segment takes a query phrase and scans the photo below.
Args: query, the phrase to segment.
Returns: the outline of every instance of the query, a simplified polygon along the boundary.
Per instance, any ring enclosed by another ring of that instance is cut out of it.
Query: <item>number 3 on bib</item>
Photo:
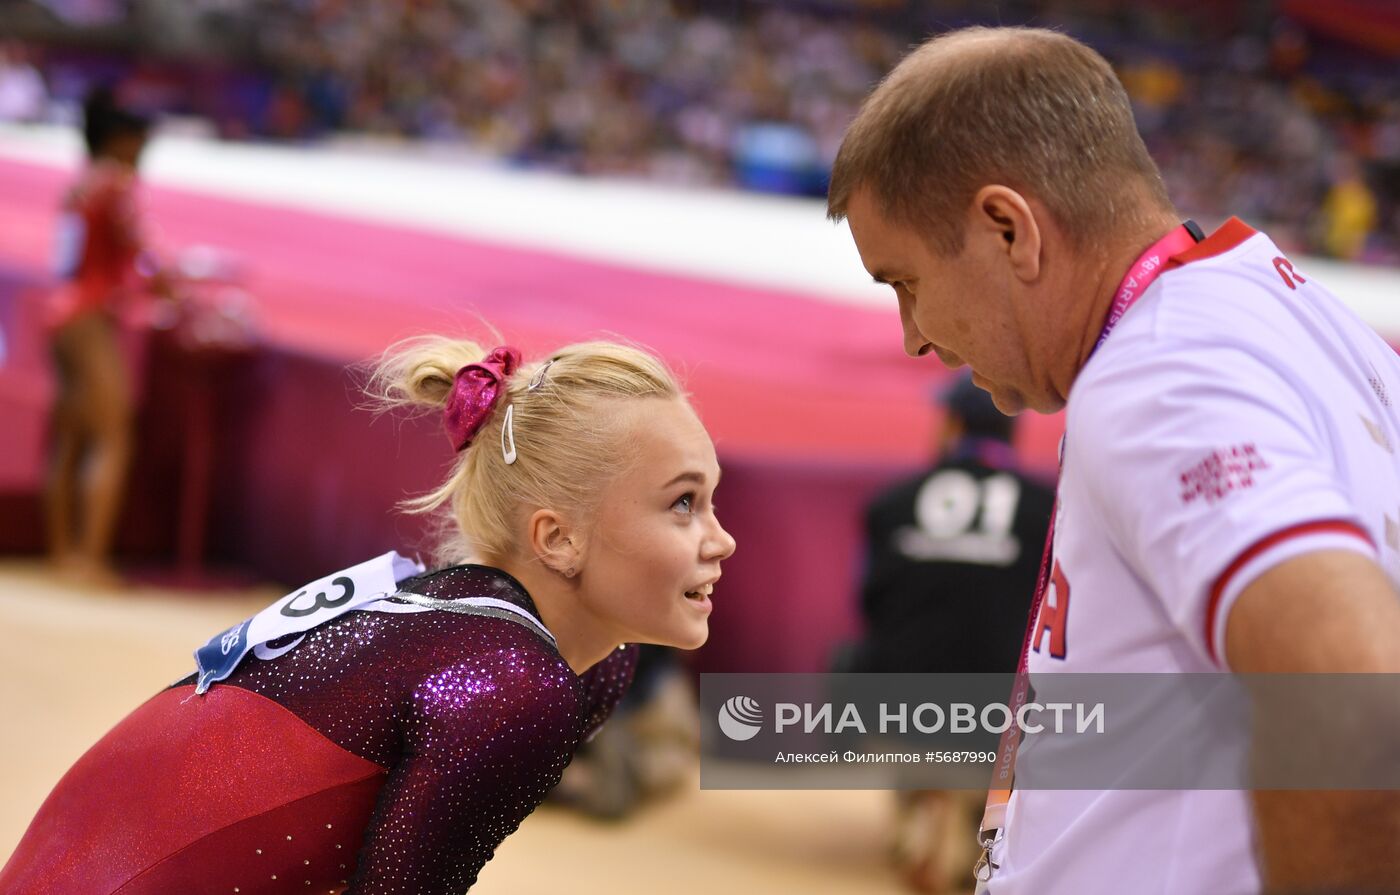
[[[354,581],[348,577],[342,576],[336,578],[331,582],[333,586],[341,588],[342,592],[340,596],[328,600],[326,593],[322,592],[317,593],[311,606],[304,608],[296,608],[292,605],[301,597],[305,595],[307,591],[303,591],[285,605],[280,611],[282,615],[295,618],[309,616],[322,609],[339,607],[353,598],[355,591]]]

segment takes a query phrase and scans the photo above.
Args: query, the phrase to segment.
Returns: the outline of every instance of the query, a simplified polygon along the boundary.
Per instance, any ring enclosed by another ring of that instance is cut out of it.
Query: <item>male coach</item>
[[[976,28],[936,37],[911,53],[871,94],[844,138],[831,177],[829,215],[847,220],[866,269],[896,291],[908,354],[936,353],[951,368],[966,364],[1004,412],[1069,410],[1052,545],[1022,661],[1032,676],[1053,672],[1400,672],[1400,411],[1400,361],[1386,344],[1262,234],[1234,218],[1209,237],[1177,215],[1136,129],[1126,94],[1105,59],[1069,37],[1045,30]],[[988,808],[997,837],[983,886],[994,895],[1400,892],[1400,792],[1052,791],[1026,789]]]

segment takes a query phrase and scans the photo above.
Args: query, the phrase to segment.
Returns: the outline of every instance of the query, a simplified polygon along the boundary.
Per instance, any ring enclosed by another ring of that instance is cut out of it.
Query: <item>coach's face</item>
[[[1032,312],[1042,303],[1031,300],[1024,255],[1039,256],[1039,243],[1029,247],[1014,221],[1007,226],[1001,207],[979,207],[969,214],[962,251],[954,257],[944,256],[912,227],[890,221],[866,188],[856,189],[847,205],[847,218],[862,261],[877,282],[891,284],[897,296],[906,352],[913,357],[933,352],[949,367],[971,366],[974,383],[989,392],[1000,410],[1011,415],[1028,408],[1046,412],[1055,411],[1064,403],[1044,386],[1033,370],[1040,322]],[[978,206],[988,190],[1005,190],[994,186],[978,193]]]

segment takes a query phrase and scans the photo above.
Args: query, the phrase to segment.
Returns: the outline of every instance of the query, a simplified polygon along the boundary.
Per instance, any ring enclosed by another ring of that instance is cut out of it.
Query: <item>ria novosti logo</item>
[[[723,733],[732,740],[745,741],[754,737],[761,729],[763,718],[761,707],[758,702],[748,696],[737,696],[729,698],[721,707],[718,714],[719,726]]]
[[[1002,703],[922,703],[912,707],[906,703],[878,703],[878,724],[868,723],[857,704],[845,703],[839,709],[835,703],[799,703],[775,702],[774,733],[781,735],[794,728],[804,734],[819,732],[827,735],[852,733],[907,734],[910,727],[922,734],[948,733],[961,734],[981,732],[999,735],[1014,726],[1024,734],[1037,734],[1048,731],[1058,734],[1067,733],[1072,726],[1076,734],[1105,732],[1105,703],[1026,702],[1015,707]],[[756,736],[764,724],[764,712],[759,702],[747,696],[734,696],[723,702],[718,713],[719,727],[731,740],[746,741]]]

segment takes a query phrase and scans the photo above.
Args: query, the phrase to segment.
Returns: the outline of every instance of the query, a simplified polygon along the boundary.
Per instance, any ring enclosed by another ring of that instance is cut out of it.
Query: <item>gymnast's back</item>
[[[513,577],[490,566],[463,565],[401,581],[400,590],[421,600],[415,611],[396,611],[393,603],[337,616],[286,645],[274,641],[200,696],[192,676],[159,693],[122,721],[79,760],[51,793],[0,876],[2,895],[201,895],[307,893],[458,895],[470,887],[496,847],[552,789],[579,743],[606,719],[630,681],[636,650],[624,645],[582,675],[575,675],[555,647],[529,595]]]

